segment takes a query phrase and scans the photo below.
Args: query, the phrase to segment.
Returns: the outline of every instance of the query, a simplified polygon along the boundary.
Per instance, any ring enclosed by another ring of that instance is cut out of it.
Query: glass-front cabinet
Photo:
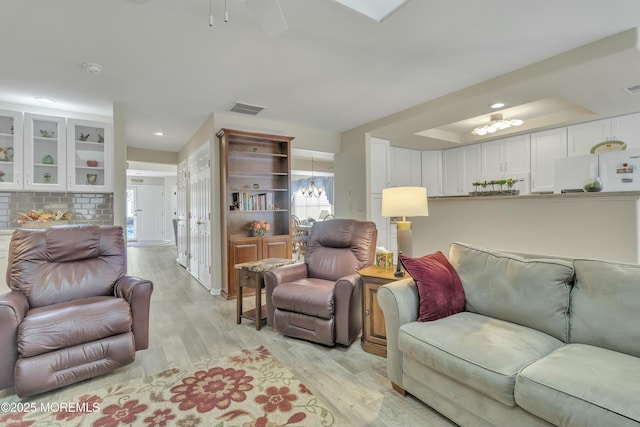
[[[27,113],[23,116],[25,121],[24,132],[24,188],[35,191],[64,191],[66,187],[65,177],[66,165],[65,151],[66,137],[65,117],[50,116]]]
[[[113,151],[112,125],[108,123],[71,119],[67,119],[67,151],[68,189],[76,191],[111,191],[113,179],[112,175],[113,165],[112,155]]]
[[[8,190],[15,189],[19,189],[23,186],[22,181],[23,146],[22,141],[23,127],[22,112],[17,112],[4,110],[0,110],[0,188]]]

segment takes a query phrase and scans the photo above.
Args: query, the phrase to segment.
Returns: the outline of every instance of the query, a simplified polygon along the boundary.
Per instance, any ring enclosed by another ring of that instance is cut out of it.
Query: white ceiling
[[[481,121],[490,101],[500,98],[508,102],[507,108],[553,98],[557,93],[541,93],[542,80],[537,79],[526,94],[527,80],[519,81],[511,101],[508,83],[479,86],[461,104],[459,97],[442,97],[575,48],[640,25],[640,0],[412,0],[380,24],[330,0],[279,0],[289,30],[277,36],[266,36],[240,0],[227,0],[230,22],[222,22],[225,0],[213,0],[215,27],[208,27],[209,0],[150,0],[142,5],[130,0],[3,0],[0,9],[0,101],[33,105],[33,96],[45,96],[56,100],[55,108],[111,116],[113,102],[123,105],[127,145],[134,147],[178,151],[211,112],[227,110],[235,100],[267,107],[258,117],[338,132],[373,122],[370,128],[402,145],[425,149],[451,146],[450,142],[414,136],[414,132],[450,125],[471,118]],[[571,98],[573,92],[561,94],[559,102],[593,111],[599,108],[595,100],[590,106]],[[602,67],[588,75],[595,80],[580,87],[582,92],[596,90],[603,78]],[[83,62],[96,62],[103,66],[102,74],[90,75],[83,70]],[[412,116],[387,116],[422,103],[420,111]],[[618,113],[620,109],[602,107],[598,115]],[[626,64],[610,62],[613,73]],[[624,108],[640,110],[637,100]],[[164,138],[151,135],[157,129],[165,132]]]

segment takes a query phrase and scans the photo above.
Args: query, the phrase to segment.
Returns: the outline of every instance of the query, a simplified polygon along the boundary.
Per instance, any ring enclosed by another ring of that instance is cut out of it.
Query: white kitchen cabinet
[[[626,144],[627,150],[632,149],[640,149],[640,113],[633,114],[611,118],[611,140],[621,140]]]
[[[567,128],[559,128],[546,131],[531,133],[531,192],[553,192],[555,180],[555,164],[557,159],[563,159],[567,157]]]
[[[466,195],[473,190],[473,182],[480,180],[480,148],[478,144],[469,146],[445,150],[443,152],[443,184],[445,196]]]
[[[442,183],[443,179],[442,160],[442,153],[441,149],[436,151],[425,151],[421,152],[421,167],[422,171],[421,175],[422,179],[421,185],[427,189],[427,193],[429,197],[439,196],[443,195]]]
[[[381,215],[382,201],[382,196],[380,193],[370,194],[370,197],[371,214],[369,220],[374,222],[376,224],[377,232],[377,240],[376,247],[383,246],[389,249],[390,245],[390,232],[389,234],[390,221],[388,217],[384,217]]]
[[[391,182],[391,186],[395,187],[410,186],[420,186],[422,181],[421,172],[421,156],[419,151],[415,150],[397,147],[391,147],[391,174],[392,178]]]
[[[512,175],[528,173],[530,169],[530,137],[528,134],[501,139],[481,144],[482,171],[481,175],[482,179],[487,180],[501,178],[508,178]]]
[[[390,178],[390,162],[389,158],[390,144],[388,140],[372,137],[370,141],[369,173],[370,193],[381,193],[383,188],[391,187]]]
[[[568,140],[568,157],[579,156],[591,154],[591,149],[597,144],[611,139],[611,119],[604,119],[585,123],[569,126],[567,130]]]
[[[112,190],[113,184],[113,141],[111,124],[107,123],[81,120],[69,119],[67,123],[67,189],[74,191],[103,192]]]
[[[16,190],[22,188],[23,166],[23,114],[20,112],[4,110],[0,110],[0,188],[4,190]]]
[[[60,117],[26,113],[24,119],[24,189],[36,191],[64,191],[66,187],[66,153],[65,149],[66,141],[65,117]]]

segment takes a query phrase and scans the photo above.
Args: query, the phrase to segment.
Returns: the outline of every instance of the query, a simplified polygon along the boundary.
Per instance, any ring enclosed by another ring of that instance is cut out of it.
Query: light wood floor
[[[174,366],[186,365],[208,357],[221,356],[241,349],[263,345],[295,374],[333,411],[337,418],[336,426],[345,427],[368,426],[455,426],[412,396],[403,397],[393,391],[386,376],[386,359],[364,352],[358,339],[349,347],[338,346],[331,348],[282,336],[267,325],[257,332],[253,323],[246,319],[238,326],[235,320],[236,301],[212,295],[175,262],[175,246],[128,247],[128,260],[129,274],[151,279],[154,283],[151,310],[150,348],[137,353],[135,362],[112,373],[38,396],[32,400],[54,402],[92,390],[152,374]],[[0,401],[18,400],[11,390],[0,391]],[[245,307],[251,307],[252,298],[245,298]]]

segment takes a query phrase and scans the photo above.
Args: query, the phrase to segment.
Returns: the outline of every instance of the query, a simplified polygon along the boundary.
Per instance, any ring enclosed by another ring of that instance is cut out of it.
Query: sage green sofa
[[[640,266],[593,260],[582,260],[503,252],[454,242],[450,247],[449,259],[461,280],[465,294],[465,311],[431,322],[417,322],[419,298],[415,282],[409,278],[381,286],[377,295],[386,321],[388,375],[395,389],[401,393],[408,392],[461,426],[570,426],[581,427],[640,426]]]

